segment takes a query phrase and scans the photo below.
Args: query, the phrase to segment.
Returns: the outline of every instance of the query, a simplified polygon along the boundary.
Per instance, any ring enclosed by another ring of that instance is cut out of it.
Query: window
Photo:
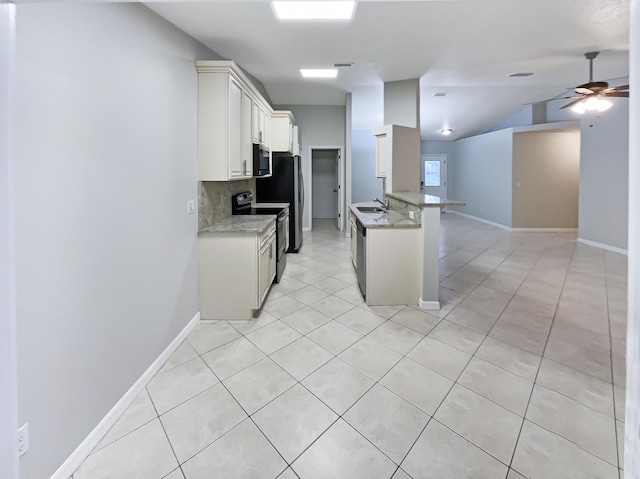
[[[437,187],[441,185],[440,174],[440,161],[424,161],[424,186],[433,186]]]

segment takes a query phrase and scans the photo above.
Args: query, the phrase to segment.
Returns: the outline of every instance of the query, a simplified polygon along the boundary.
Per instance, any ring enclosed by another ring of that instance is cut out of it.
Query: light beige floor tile
[[[624,468],[624,458],[625,426],[624,422],[616,421],[617,448],[618,452],[618,468]]]
[[[266,302],[263,306],[264,311],[265,310],[276,318],[281,318],[298,310],[303,308],[305,304],[287,295],[285,295],[274,300]]]
[[[371,339],[365,337],[354,344],[341,353],[338,357],[373,379],[378,380],[392,368],[397,363],[402,359],[401,355],[383,346]]]
[[[505,477],[508,467],[435,420],[431,420],[401,465],[413,478],[430,479],[493,479]]]
[[[584,346],[592,348],[599,348],[607,350],[611,350],[611,344],[609,334],[601,334],[583,328],[561,323],[555,323],[550,334],[550,339],[560,339],[580,346]]]
[[[295,278],[289,277],[290,278],[283,279],[278,283],[273,285],[272,288],[282,293],[287,294],[301,289],[307,286],[307,283],[302,282]],[[289,262],[289,258],[292,256],[287,257],[287,262]]]
[[[426,336],[416,347],[407,354],[407,357],[438,373],[450,379],[455,381],[465,367],[471,357],[470,355],[441,342]]]
[[[309,305],[313,308],[331,318],[335,318],[355,307],[353,304],[334,296],[329,296]]]
[[[302,337],[272,354],[271,358],[293,377],[299,381],[307,376],[334,357],[334,355],[310,340],[304,337]]]
[[[306,389],[298,384],[287,391],[256,413],[252,418],[260,429],[289,464],[292,462],[338,418],[336,414]]]
[[[472,311],[495,320],[497,319],[506,307],[507,303],[497,300],[489,300],[476,296],[472,293],[460,302],[457,307],[465,310]],[[485,288],[480,286],[477,288]],[[491,291],[490,289],[486,288],[487,290]]]
[[[541,359],[541,357],[530,352],[509,344],[487,336],[474,355],[488,362],[530,381],[535,379]]]
[[[346,288],[341,290],[334,294],[338,297],[355,305],[360,305],[364,303],[364,299],[360,290],[357,284],[351,284]]]
[[[259,479],[265,477],[275,477],[285,470],[287,465],[282,458],[249,418],[247,419],[181,466],[187,479],[236,478]]]
[[[439,323],[440,319],[430,314],[409,306],[407,306],[391,317],[391,320],[422,334],[427,334]]]
[[[247,415],[229,393],[222,384],[218,384],[162,415],[160,419],[175,453],[180,463],[184,462],[247,418]]]
[[[301,335],[292,328],[280,321],[275,321],[267,325],[246,335],[246,338],[254,344],[261,350],[268,355],[274,352],[299,338]]]
[[[523,417],[525,413],[533,385],[533,382],[524,379],[474,356],[457,381],[457,382],[503,407]]]
[[[335,321],[331,321],[307,334],[307,337],[322,347],[334,354],[338,354],[360,339],[363,335]]]
[[[429,337],[447,344],[469,354],[473,354],[484,339],[485,335],[450,322],[444,319],[429,333]]]
[[[412,479],[409,475],[400,468],[398,468],[398,469],[392,477],[391,479]]]
[[[342,417],[353,427],[397,464],[401,462],[431,417],[380,385],[375,385],[352,407]]]
[[[599,412],[613,417],[614,413],[613,402],[613,393],[611,384],[594,377],[570,367],[561,364],[546,358],[543,358],[536,382],[536,383],[544,387],[555,391],[571,398],[583,405],[593,409]]]
[[[520,295],[516,293],[509,304],[512,307],[540,315],[552,318],[554,316],[556,309],[556,302],[551,303],[545,302]]]
[[[461,386],[456,383],[434,416],[439,421],[499,460],[506,464],[510,462],[522,422],[522,418],[481,396]]]
[[[512,294],[499,291],[480,285],[470,293],[469,298],[475,298],[483,300],[487,302],[499,304],[505,306],[507,305],[513,296]]]
[[[215,376],[200,357],[197,357],[165,372],[156,375],[147,385],[147,389],[154,405],[159,414],[163,413],[219,382]]]
[[[288,296],[297,300],[307,305],[308,305],[318,300],[330,296],[327,292],[317,288],[314,286],[308,285],[303,288],[297,290],[288,294]]]
[[[591,347],[581,346],[575,344],[558,338],[549,339],[545,352],[545,356],[555,361],[574,368],[608,382],[612,382],[611,367],[611,359],[610,352],[604,349]]]
[[[452,381],[429,369],[405,357],[388,373],[381,379],[380,383],[393,392],[430,415],[434,413],[445,397],[453,385]]]
[[[184,479],[184,476],[180,468],[177,468],[169,474],[163,478],[161,479]]]
[[[265,354],[246,338],[242,337],[217,348],[203,355],[202,358],[221,381],[235,374],[245,368],[265,357]]]
[[[534,332],[546,335],[549,333],[553,319],[552,317],[540,315],[529,311],[525,311],[509,305],[504,311],[500,318],[501,321],[506,321],[512,324],[534,331]]]
[[[269,324],[277,319],[272,315],[263,309],[261,309],[255,317],[250,320],[246,321],[229,321],[230,324],[238,331],[242,334],[247,334]]]
[[[363,335],[366,335],[386,321],[383,317],[361,308],[354,308],[335,318],[336,321],[354,330]]]
[[[618,477],[617,468],[583,450],[571,442],[530,422],[525,420],[512,463],[512,467],[526,477],[550,479],[614,479]]]
[[[333,275],[331,276],[337,279],[348,283],[353,284],[357,283],[357,277],[354,271],[350,271],[346,270],[347,271],[341,272]]]
[[[424,335],[403,326],[392,321],[388,321],[379,326],[368,335],[368,338],[372,339],[382,345],[400,354],[404,355],[409,351],[419,342],[424,338]]]
[[[314,284],[315,287],[320,289],[330,294],[334,294],[350,286],[350,283],[342,281],[334,277],[330,277]],[[337,272],[340,273],[341,271]]]
[[[328,322],[332,319],[308,306],[303,308],[282,318],[281,321],[302,334],[306,334]]]
[[[293,471],[291,468],[287,468],[282,474],[277,477],[277,479],[298,479],[298,477]]]
[[[188,341],[199,354],[203,354],[211,350],[229,342],[241,336],[232,326],[225,321],[219,321],[213,324],[207,325],[191,332],[188,337]]]
[[[626,389],[622,388],[618,386],[614,386],[615,411],[615,415],[616,419],[620,421],[625,422],[625,413],[626,393]]]
[[[301,274],[297,274],[294,278],[305,283],[313,285],[328,278],[329,276],[318,272],[310,270]]]
[[[400,311],[406,306],[402,305],[398,305],[376,306],[360,305],[360,307],[365,309],[385,318],[385,319],[389,319],[396,315]]]
[[[341,415],[350,407],[368,390],[376,383],[370,378],[338,358],[335,358],[329,362],[303,380],[302,384],[306,387],[330,407],[337,413]]]
[[[340,419],[324,434],[292,464],[292,469],[301,477],[308,479],[341,478],[360,479],[389,478],[394,472],[397,466],[351,427]]]
[[[252,414],[260,408],[291,387],[296,382],[293,378],[269,358],[265,358],[260,361],[252,365],[233,376],[223,381],[224,384],[239,403],[248,414]]]
[[[146,389],[144,389],[134,400],[130,406],[125,411],[96,447],[94,452],[113,442],[141,426],[156,418],[157,414]]]
[[[180,345],[169,358],[160,370],[159,372],[164,372],[191,359],[195,358],[198,354],[194,349],[189,342],[185,340]]]
[[[611,417],[604,415],[578,403],[574,400],[546,388],[535,385],[526,417],[534,423],[571,441],[587,451],[612,464],[617,465],[617,459],[615,429],[615,420]]]
[[[487,316],[477,312],[462,308],[459,306],[454,309],[446,316],[446,320],[448,321],[475,331],[484,335],[488,333],[496,322],[497,318]]]
[[[74,479],[104,479],[134,477],[163,477],[176,468],[178,464],[159,420],[155,419],[109,445],[90,455],[74,473]]]
[[[526,478],[517,472],[512,469],[510,469],[506,479],[526,479]]]
[[[538,333],[528,329],[518,326],[506,321],[498,320],[490,332],[489,336],[525,350],[537,355],[541,355],[544,349],[547,338],[547,334]]]

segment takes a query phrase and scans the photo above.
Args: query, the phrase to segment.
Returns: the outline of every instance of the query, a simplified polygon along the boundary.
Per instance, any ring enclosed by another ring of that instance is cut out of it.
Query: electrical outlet
[[[193,214],[195,211],[195,204],[194,200],[189,200],[187,203],[187,214]]]
[[[29,423],[25,423],[18,431],[17,439],[18,451],[20,456],[24,455],[27,451],[29,447],[28,424]]]
[[[411,220],[415,219],[415,212],[413,211],[409,211],[409,215],[410,219],[413,219]]]

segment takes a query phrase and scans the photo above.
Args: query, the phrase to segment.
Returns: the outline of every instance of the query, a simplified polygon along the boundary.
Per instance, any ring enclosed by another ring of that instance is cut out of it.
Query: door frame
[[[420,166],[421,176],[420,181],[423,182],[424,178],[424,161],[430,161],[427,157],[444,157],[443,164],[444,168],[441,167],[441,182],[444,182],[443,186],[444,190],[444,197],[446,200],[447,194],[447,177],[448,157],[446,153],[440,153],[436,154],[420,154]],[[422,191],[422,185],[421,188]]]
[[[304,178],[305,184],[305,206],[308,212],[308,225],[303,228],[304,231],[312,231],[313,211],[312,172],[313,150],[337,150],[339,155],[338,164],[338,212],[340,216],[338,220],[338,230],[342,232],[345,227],[345,168],[344,147],[333,145],[326,146],[318,145],[309,145],[307,158],[304,162],[308,176]]]

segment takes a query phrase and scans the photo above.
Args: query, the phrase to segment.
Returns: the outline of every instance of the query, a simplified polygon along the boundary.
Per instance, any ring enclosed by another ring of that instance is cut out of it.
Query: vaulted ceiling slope
[[[346,92],[374,91],[387,81],[421,78],[421,125],[423,139],[440,139],[439,131],[444,127],[454,129],[453,139],[480,132],[523,108],[523,104],[550,98],[588,80],[588,65],[583,56],[588,51],[601,51],[594,65],[594,79],[603,80],[628,76],[629,22],[629,0],[517,0],[359,1],[353,19],[345,22],[307,21],[278,21],[267,0],[214,1],[204,2],[147,3],[148,7],[226,58],[234,60],[264,84],[274,104],[344,104]],[[338,62],[354,62],[354,67],[341,69],[336,80],[303,80],[298,69],[308,67],[329,67]],[[517,72],[533,72],[533,76],[513,78],[507,75]],[[435,92],[447,95],[434,97]]]

